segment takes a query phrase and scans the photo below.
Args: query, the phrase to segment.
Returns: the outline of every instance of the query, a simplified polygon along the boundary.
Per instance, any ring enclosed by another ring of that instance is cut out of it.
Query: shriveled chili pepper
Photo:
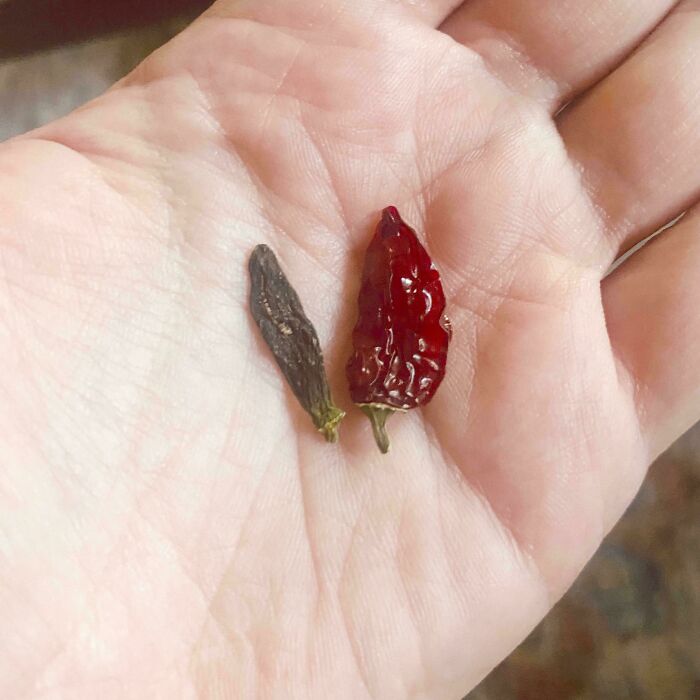
[[[439,273],[413,230],[402,219],[395,206],[385,208],[366,253],[359,297],[359,317],[352,336],[354,352],[345,368],[352,398],[370,419],[377,444],[382,453],[388,452],[390,443],[385,427],[386,419],[396,411],[404,411],[429,403],[444,377],[451,330],[449,321],[445,314],[445,298]]]
[[[254,249],[249,262],[251,282],[250,309],[266,343],[270,349],[296,397],[312,419],[315,427],[323,434],[328,442],[338,442],[338,425],[346,414],[333,404],[324,366],[323,358],[317,333],[305,313],[298,296],[281,269],[274,253],[268,246],[260,244]]]

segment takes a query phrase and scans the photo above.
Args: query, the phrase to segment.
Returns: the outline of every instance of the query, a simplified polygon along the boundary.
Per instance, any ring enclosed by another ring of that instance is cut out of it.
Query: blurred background
[[[569,593],[541,625],[483,684],[469,695],[469,700],[700,700],[700,426],[689,433],[656,462],[638,498]],[[133,68],[144,57],[175,34],[211,2],[199,0],[0,0],[0,141],[65,114],[107,88]]]

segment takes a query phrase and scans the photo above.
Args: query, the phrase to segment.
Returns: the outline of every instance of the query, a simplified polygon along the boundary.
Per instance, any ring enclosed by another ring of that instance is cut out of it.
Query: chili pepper
[[[449,321],[445,314],[445,298],[439,274],[414,231],[402,219],[395,206],[385,208],[366,253],[358,302],[359,317],[352,335],[353,353],[345,369],[352,399],[370,419],[377,444],[382,453],[388,452],[390,442],[385,427],[386,419],[396,411],[404,411],[429,403],[444,377],[451,330]]]
[[[338,442],[338,425],[346,414],[333,404],[328,384],[320,345],[316,331],[305,314],[298,296],[281,269],[274,253],[268,246],[260,244],[254,249],[249,262],[251,282],[250,307],[252,315],[292,390],[306,412],[310,415],[317,430],[323,434],[328,442]]]

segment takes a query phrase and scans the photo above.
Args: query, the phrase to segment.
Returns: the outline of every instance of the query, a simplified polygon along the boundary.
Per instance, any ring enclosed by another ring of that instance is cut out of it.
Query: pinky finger
[[[603,283],[603,298],[610,337],[623,370],[633,384],[642,432],[652,458],[657,455],[700,419],[700,207],[696,207],[676,225],[656,238],[611,274]]]

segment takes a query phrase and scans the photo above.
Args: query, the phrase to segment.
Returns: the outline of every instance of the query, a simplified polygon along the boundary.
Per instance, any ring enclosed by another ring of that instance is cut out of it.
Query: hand
[[[699,216],[693,212],[605,278],[614,259],[700,197],[700,87],[698,2],[489,0],[351,1],[223,1],[109,93],[71,116],[0,148],[1,357],[0,452],[0,578],[4,627],[0,636],[0,696],[8,698],[458,698],[510,652],[561,595],[631,500],[650,461],[700,415]],[[430,407],[391,419],[392,453],[378,454],[366,418],[350,407],[344,377],[362,256],[381,207],[394,203],[422,235],[443,276],[454,332],[447,378]],[[350,412],[337,447],[325,444],[294,401],[248,315],[246,257],[259,241],[273,246],[321,335],[337,400]],[[560,107],[585,92],[556,119]]]

